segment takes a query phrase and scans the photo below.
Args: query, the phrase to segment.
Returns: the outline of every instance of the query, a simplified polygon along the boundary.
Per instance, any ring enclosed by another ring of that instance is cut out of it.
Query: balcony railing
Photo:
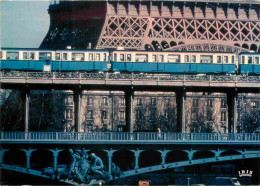
[[[157,141],[172,142],[176,141],[181,142],[181,141],[186,142],[235,142],[233,141],[242,142],[260,142],[260,133],[228,133],[230,134],[224,133],[136,133],[114,132],[0,132],[1,136],[0,141],[19,141],[23,140],[30,141],[112,141],[118,142],[123,141],[143,141],[141,142],[148,141],[146,142],[153,141]]]

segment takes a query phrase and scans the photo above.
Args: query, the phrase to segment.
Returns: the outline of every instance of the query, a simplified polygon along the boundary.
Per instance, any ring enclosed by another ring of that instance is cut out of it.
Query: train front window
[[[185,63],[188,63],[189,61],[189,56],[187,55],[185,55]]]
[[[252,57],[250,57],[252,56],[248,57],[248,64],[252,64],[253,60],[252,62]]]
[[[19,59],[19,53],[17,52],[7,52],[6,55],[6,59],[11,60],[15,60]]]
[[[63,60],[68,60],[68,54],[67,53],[63,53]]]
[[[60,53],[56,53],[55,56],[55,60],[60,60]]]
[[[168,62],[175,62],[179,63],[180,61],[180,55],[170,54],[168,56]]]
[[[34,60],[35,58],[35,54],[36,53],[32,52],[30,54],[30,59]]]
[[[221,56],[217,56],[217,63],[221,63]]]
[[[72,60],[79,61],[84,61],[84,53],[72,53]]]
[[[201,55],[200,58],[200,62],[203,63],[213,63],[213,56],[211,55]]]
[[[146,54],[136,54],[136,59],[135,57],[136,61],[137,62],[147,62],[148,60],[148,55]]]
[[[196,55],[192,55],[191,58],[191,62],[196,63]]]
[[[28,53],[27,52],[23,52],[23,59],[26,60],[28,59]]]
[[[255,57],[255,64],[259,64],[259,57]]]
[[[224,63],[229,63],[228,60],[228,56],[224,56]]]
[[[51,53],[49,52],[39,52],[39,60],[51,60]]]

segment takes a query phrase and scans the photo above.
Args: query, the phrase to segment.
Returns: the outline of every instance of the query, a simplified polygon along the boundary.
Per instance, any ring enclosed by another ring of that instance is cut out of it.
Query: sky
[[[48,0],[0,0],[0,46],[3,47],[26,48],[38,48],[48,31],[50,23],[49,15],[47,10],[50,3],[51,2]]]

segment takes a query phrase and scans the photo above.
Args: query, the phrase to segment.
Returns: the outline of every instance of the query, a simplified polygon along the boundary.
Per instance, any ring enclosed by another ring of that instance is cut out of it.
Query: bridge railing
[[[91,133],[87,132],[1,132],[1,136],[0,140],[18,140],[41,141],[99,141],[129,141],[127,140],[136,141],[191,141],[195,142],[208,141],[219,141],[223,142],[234,141],[248,142],[253,141],[260,141],[260,133],[229,133],[231,134],[223,133],[149,133],[135,133],[113,132],[95,132]]]
[[[221,75],[223,76],[217,75],[181,75],[159,74],[126,74],[104,73],[91,73],[69,72],[31,72],[9,71],[0,71],[0,78],[3,79],[65,79],[69,80],[73,79],[82,80],[119,80],[138,81],[138,80],[142,81],[146,80],[161,81],[178,81],[183,82],[187,81],[192,82],[199,82],[197,81],[206,82],[244,82],[242,83],[249,82],[260,82],[260,76],[237,76]]]

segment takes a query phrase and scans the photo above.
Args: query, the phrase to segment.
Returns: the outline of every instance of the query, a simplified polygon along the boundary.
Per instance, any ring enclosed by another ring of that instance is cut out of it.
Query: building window
[[[151,104],[152,106],[156,106],[156,98],[151,98]]]
[[[93,98],[92,97],[88,97],[87,104],[89,106],[93,106]]]
[[[142,106],[142,98],[137,98],[137,106]]]
[[[207,113],[207,121],[212,121],[213,119],[212,115],[212,111],[208,110]]]
[[[73,97],[71,96],[67,96],[65,100],[65,104],[68,105],[73,105]]]
[[[193,120],[197,120],[198,116],[198,112],[192,112],[191,115],[191,119]]]
[[[212,99],[208,99],[207,101],[207,105],[208,107],[212,107],[213,105],[213,100]]]
[[[198,105],[198,99],[193,99],[193,104],[192,105],[193,107],[197,107]]]
[[[225,99],[221,99],[221,108],[227,108],[227,103]]]
[[[125,118],[125,111],[120,111],[119,116],[120,120],[124,120]]]
[[[221,121],[226,121],[227,120],[227,116],[226,112],[221,112]]]
[[[136,113],[136,119],[138,120],[142,119],[142,111],[141,110],[137,110]]]
[[[169,115],[168,113],[168,110],[165,110],[164,112],[164,116],[167,120]]]
[[[107,119],[107,111],[101,111],[101,119],[104,119],[102,120]]]
[[[87,119],[94,119],[94,111],[92,110],[88,110],[87,113]]]
[[[102,100],[102,105],[108,105],[108,102],[107,97],[103,97]]]
[[[72,119],[72,109],[68,109],[66,110],[65,111],[65,119]]]
[[[256,101],[252,101],[251,104],[251,108],[257,108],[258,106],[258,102]]]
[[[125,99],[124,98],[120,98],[120,104],[121,106],[125,106]]]

